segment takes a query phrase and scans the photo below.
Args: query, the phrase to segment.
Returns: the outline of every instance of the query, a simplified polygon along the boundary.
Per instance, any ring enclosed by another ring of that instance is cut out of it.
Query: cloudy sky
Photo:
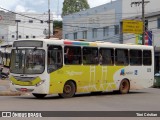
[[[38,12],[42,13],[47,12],[48,8],[48,0],[0,0],[0,7],[11,10],[17,12]],[[62,4],[64,0],[50,0],[50,8],[52,12],[61,14],[62,8]],[[94,7],[110,2],[112,0],[88,0],[88,2],[91,8]]]

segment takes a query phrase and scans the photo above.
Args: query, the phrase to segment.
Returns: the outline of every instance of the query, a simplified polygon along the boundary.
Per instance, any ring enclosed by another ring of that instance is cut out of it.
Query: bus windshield
[[[45,66],[45,52],[44,50],[36,49],[13,49],[11,55],[11,67],[10,69],[12,73],[21,74],[42,74],[40,73],[44,72]]]

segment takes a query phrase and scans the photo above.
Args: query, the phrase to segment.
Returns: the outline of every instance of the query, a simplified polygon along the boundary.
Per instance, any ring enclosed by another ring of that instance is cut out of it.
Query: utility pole
[[[145,43],[145,14],[144,16],[145,12],[145,3],[149,3],[151,1],[147,1],[144,0],[137,2],[131,2],[131,8],[133,4],[137,6],[140,6],[138,5],[142,4],[142,16],[143,28],[142,31],[143,29],[142,34],[142,45],[146,44]]]
[[[48,0],[48,18],[49,16],[48,21],[48,32],[49,30],[48,34],[48,38],[50,38],[50,0]]]
[[[15,20],[16,24],[17,22],[16,34],[16,40],[18,40],[18,22],[20,22],[20,20]]]
[[[143,29],[142,38],[142,45],[146,44],[145,43],[145,19],[144,12],[145,14],[144,4],[144,0],[142,0],[142,17],[143,27],[142,31]]]

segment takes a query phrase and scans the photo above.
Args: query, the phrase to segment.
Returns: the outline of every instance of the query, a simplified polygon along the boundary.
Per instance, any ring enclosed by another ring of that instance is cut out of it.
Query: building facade
[[[126,19],[139,20],[141,20],[142,16],[142,4],[137,5],[133,3],[138,2],[140,1],[138,0],[118,0],[113,2],[112,2],[93,8],[80,12],[69,15],[63,17],[63,38],[66,39],[76,40],[77,39],[86,39],[86,41],[98,41],[98,40],[107,42],[120,43],[129,43],[138,44],[137,41],[137,34],[127,33],[122,33],[121,22]],[[145,18],[147,22],[145,28],[147,32],[149,31],[152,33],[151,38],[148,36],[144,38],[150,39],[149,38],[153,41],[151,45],[155,47],[155,73],[159,72],[160,73],[160,38],[159,31],[160,33],[160,9],[159,5],[160,1],[154,0],[149,0],[149,2],[145,4]]]
[[[156,12],[154,12],[150,14],[146,15],[146,19],[148,20],[148,30],[152,32],[152,44],[155,48],[155,73],[160,73],[160,33],[159,35],[160,31],[160,11]]]
[[[120,23],[123,19],[135,16],[141,15],[142,7],[142,5],[136,6],[131,3],[136,2],[140,0],[116,0],[118,1],[113,1],[109,3],[100,6],[76,13],[69,15],[63,17],[63,38],[65,39],[69,39],[73,40],[78,39],[85,39],[88,41],[98,41],[96,40],[111,42],[122,43],[121,39],[120,38],[121,28]],[[145,12],[148,13],[154,12],[160,10],[160,8],[158,4],[157,5],[157,0],[153,0],[146,4],[145,5]]]
[[[21,13],[15,14],[7,12],[5,12],[1,11],[0,14],[1,18],[0,23],[0,39],[6,43],[11,42],[14,40],[21,39],[44,38],[48,35],[49,31],[48,26],[48,14],[28,13]],[[53,33],[53,22],[50,22],[50,30],[51,36]],[[53,16],[51,13],[51,18],[53,18]]]
[[[0,43],[4,43],[6,41],[7,42],[9,38],[8,39],[9,35],[9,26],[15,25],[15,23],[16,15],[11,13],[12,12],[8,12],[0,11],[0,40],[1,42]]]
[[[103,41],[117,43],[130,43],[137,44],[137,35],[135,34],[128,33],[122,34],[121,22],[126,19],[141,20],[142,12],[142,4],[140,3],[139,5],[133,3],[140,2],[139,0],[118,0],[113,2],[112,2],[93,8],[80,12],[69,15],[63,17],[63,38],[65,39],[69,39],[73,40],[78,39],[86,39],[86,41]],[[160,72],[160,40],[159,42],[160,36],[159,34],[160,30],[160,8],[158,3],[157,5],[157,0],[151,0],[147,1],[148,0],[144,1],[149,3],[145,3],[145,18],[148,22],[147,21],[146,31],[151,31],[152,35],[152,44],[155,48],[155,73]]]
[[[145,37],[145,42],[144,42],[145,44],[154,46],[155,48],[155,73],[160,73],[160,33],[159,35],[160,31],[160,11],[156,11],[158,12],[154,12],[146,14],[145,15],[145,19],[147,22],[147,24],[145,26],[146,33],[148,33],[148,31],[152,34],[150,35],[146,34]],[[129,43],[138,44],[137,41],[137,36],[139,35],[135,34],[131,34],[127,33],[129,34],[124,34],[123,37],[123,43]],[[137,17],[133,17],[130,19],[139,19],[142,17],[140,16],[135,16]],[[148,41],[150,38],[151,42],[150,44],[148,42],[150,41]]]
[[[116,13],[118,13],[118,11],[121,11],[121,3],[122,2],[118,1],[116,2],[115,2],[103,5],[80,12],[74,14],[68,15],[63,17],[63,38],[68,39],[74,40],[75,39],[86,39],[87,41],[106,40],[106,39],[110,40],[109,38],[118,34],[119,32],[119,21],[121,18],[121,16],[116,16]],[[119,6],[115,8],[113,6]],[[116,42],[119,42],[118,38]],[[116,30],[114,29],[117,28]]]

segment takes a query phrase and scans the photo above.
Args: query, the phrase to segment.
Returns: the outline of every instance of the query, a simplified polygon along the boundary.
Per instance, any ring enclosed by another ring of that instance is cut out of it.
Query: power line
[[[26,16],[26,15],[21,14],[10,11],[0,7],[0,8],[13,13],[16,14],[29,18],[30,18],[41,21],[40,19],[35,18]],[[72,27],[78,27],[81,28],[79,26],[69,26]],[[123,14],[121,13],[115,13],[118,14]],[[132,14],[130,13],[125,13],[128,14]],[[105,15],[110,15],[108,14],[104,14]],[[86,28],[91,28],[89,27],[85,27]],[[103,14],[99,14],[99,15],[103,15]],[[109,14],[111,15],[113,15],[113,14]],[[98,29],[100,29],[99,27]],[[94,24],[95,24],[95,23],[94,22]],[[105,24],[105,23],[104,22],[104,24]],[[101,29],[102,29],[102,28],[101,27]],[[83,27],[83,28],[84,28],[84,27]]]
[[[45,30],[42,28],[35,27],[23,26],[19,25],[18,27],[25,28],[35,29],[40,30]],[[7,24],[0,24],[3,25],[9,25]],[[15,27],[16,27],[16,26],[15,25]]]
[[[29,18],[40,21],[44,21],[43,20],[32,17],[24,15],[24,14],[17,13],[6,9],[1,7],[0,8],[0,9],[10,12],[14,14],[16,14],[24,17]]]

